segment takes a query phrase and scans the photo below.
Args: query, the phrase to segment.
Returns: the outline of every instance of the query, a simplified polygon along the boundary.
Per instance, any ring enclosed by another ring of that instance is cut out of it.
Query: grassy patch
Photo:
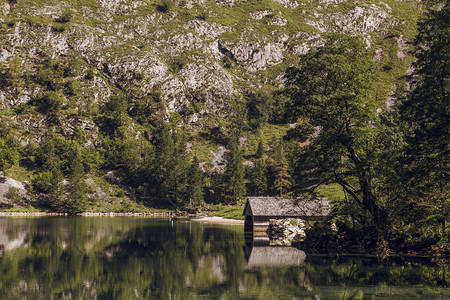
[[[266,142],[265,147],[269,146],[269,143],[274,139],[283,137],[289,129],[289,125],[283,125],[265,124],[262,128],[248,133],[246,141],[244,145],[244,156],[250,156],[255,154],[258,146],[259,140],[261,139]]]
[[[208,205],[206,209],[206,212],[212,216],[214,216],[226,218],[231,219],[242,220],[245,218],[242,214],[244,209],[244,205],[236,206],[231,206],[219,204],[217,205]]]
[[[339,184],[331,184],[327,185],[322,185],[317,188],[317,193],[319,197],[325,197],[329,199],[330,201],[334,201],[345,200],[345,196],[344,192],[342,188]]]

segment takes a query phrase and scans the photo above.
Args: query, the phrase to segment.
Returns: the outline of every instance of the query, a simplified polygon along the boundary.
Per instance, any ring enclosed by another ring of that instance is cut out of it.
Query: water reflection
[[[303,266],[306,258],[305,252],[296,248],[290,247],[275,246],[270,244],[269,236],[260,236],[262,235],[255,236],[251,233],[245,233],[245,245],[244,249],[247,262],[246,269],[250,269],[255,267],[268,266]]]
[[[443,299],[450,297],[447,287],[450,271],[447,265],[438,265],[399,261],[382,266],[375,260],[367,258],[335,258],[306,255],[303,251],[292,248],[270,247],[267,240],[260,238],[245,241],[243,229],[239,226],[228,226],[143,218],[52,217],[48,218],[0,218],[0,299],[192,299],[233,299],[240,298],[263,299],[352,299],[381,298],[387,296],[391,299]]]

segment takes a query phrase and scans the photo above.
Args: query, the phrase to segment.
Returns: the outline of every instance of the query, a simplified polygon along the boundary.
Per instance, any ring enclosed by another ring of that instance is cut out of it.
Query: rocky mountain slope
[[[72,138],[76,135],[84,147],[97,144],[104,125],[97,120],[107,107],[112,96],[120,94],[127,98],[127,111],[131,118],[128,124],[130,134],[137,136],[148,134],[142,124],[150,124],[150,129],[169,116],[178,116],[182,125],[191,128],[191,148],[205,162],[212,162],[223,147],[195,133],[219,126],[227,112],[229,99],[238,99],[259,91],[271,93],[283,88],[283,76],[285,69],[298,61],[298,56],[321,44],[326,33],[339,32],[362,36],[380,66],[379,79],[374,96],[380,101],[380,109],[386,109],[386,99],[390,106],[395,89],[403,84],[400,78],[407,71],[412,59],[407,52],[409,44],[415,33],[415,24],[419,9],[417,1],[377,0],[188,0],[184,1],[114,0],[75,0],[57,1],[35,0],[0,0],[0,119],[3,130],[16,137],[22,145],[39,144],[45,136],[56,130],[63,136]],[[256,148],[257,139],[248,138],[241,141],[252,149]]]

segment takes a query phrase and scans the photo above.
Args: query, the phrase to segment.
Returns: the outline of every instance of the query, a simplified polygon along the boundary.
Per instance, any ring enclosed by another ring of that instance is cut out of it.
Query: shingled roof
[[[296,198],[274,197],[248,197],[244,210],[243,215],[253,214],[253,216],[274,217],[321,217],[328,216],[331,212],[331,208],[327,198]]]

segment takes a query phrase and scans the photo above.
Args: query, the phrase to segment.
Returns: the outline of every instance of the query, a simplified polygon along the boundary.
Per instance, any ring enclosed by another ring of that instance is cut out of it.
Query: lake
[[[110,217],[0,217],[0,299],[423,299],[450,299],[450,294],[447,286],[450,279],[450,269],[448,265],[436,264],[426,261],[396,259],[382,263],[371,257],[334,257],[309,254],[295,248],[271,247],[265,239],[253,239],[244,235],[243,226],[210,224],[185,220],[172,221],[161,218]]]

